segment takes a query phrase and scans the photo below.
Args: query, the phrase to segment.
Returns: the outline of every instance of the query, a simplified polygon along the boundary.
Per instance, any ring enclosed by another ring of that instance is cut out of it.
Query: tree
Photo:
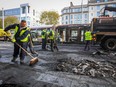
[[[0,30],[2,27],[2,19],[0,17]]]
[[[5,27],[12,24],[17,23],[19,23],[19,21],[17,17],[13,16],[9,16],[4,19],[4,23]]]
[[[59,16],[58,12],[54,11],[43,11],[40,16],[40,20],[39,23],[41,24],[52,25],[53,24],[54,25],[59,23],[59,19],[60,15]]]

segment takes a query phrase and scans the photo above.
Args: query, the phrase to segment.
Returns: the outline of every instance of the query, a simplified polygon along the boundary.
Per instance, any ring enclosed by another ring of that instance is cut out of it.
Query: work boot
[[[25,64],[23,60],[20,60],[20,64]]]
[[[12,62],[16,62],[16,59],[18,58],[14,57],[13,58],[11,61]]]
[[[36,54],[36,52],[34,51],[31,52],[32,54]]]

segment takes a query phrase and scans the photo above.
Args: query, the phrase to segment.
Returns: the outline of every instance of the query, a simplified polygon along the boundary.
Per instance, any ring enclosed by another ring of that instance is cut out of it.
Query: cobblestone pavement
[[[116,65],[116,56],[112,55],[112,52],[107,52],[107,54],[105,55],[94,55],[93,57],[92,53],[96,51],[95,49],[99,47],[97,46],[92,46],[92,49],[89,51],[83,51],[84,45],[80,45],[72,44],[74,45],[68,44],[61,44],[57,47],[59,47],[59,52],[44,51],[41,50],[41,46],[39,45],[34,46],[34,48],[38,53],[38,55],[36,54],[32,55],[34,56],[38,56],[39,59],[39,62],[33,66],[28,66],[30,58],[28,55],[25,60],[26,65],[20,65],[19,63],[19,59],[17,59],[18,62],[14,64],[15,63],[10,62],[11,58],[12,60],[13,44],[9,42],[0,42],[0,82],[1,86],[6,85],[10,87],[116,87],[116,78],[108,77],[94,77],[86,75],[78,74],[72,73],[74,72],[62,71],[57,71],[56,69],[59,62],[59,60],[67,59],[67,60],[71,59],[77,61],[77,62],[85,59],[87,60],[99,62],[104,62],[109,64],[115,67]],[[12,85],[12,86],[9,85],[13,84]]]

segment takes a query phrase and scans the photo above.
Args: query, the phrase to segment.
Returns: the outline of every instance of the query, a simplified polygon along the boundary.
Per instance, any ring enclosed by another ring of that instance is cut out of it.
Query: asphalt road
[[[0,42],[0,56],[1,54],[0,61],[0,83],[2,87],[5,87],[7,85],[6,87],[112,87],[116,87],[116,77],[115,72],[116,68],[116,56],[112,54],[116,53],[114,52],[105,52],[102,54],[100,54],[92,55],[93,52],[96,52],[96,49],[99,49],[99,46],[92,46],[90,51],[84,51],[84,45],[78,44],[60,44],[58,45],[59,51],[57,52],[52,52],[48,49],[47,51],[42,51],[41,49],[41,45],[38,45],[34,46],[34,49],[38,52],[38,56],[37,54],[32,55],[35,57],[37,56],[39,60],[39,62],[33,66],[28,66],[29,62],[31,58],[28,56],[26,56],[25,61],[26,65],[20,65],[19,61],[19,57],[17,60],[19,62],[15,63],[10,62],[12,58],[13,48],[13,44],[9,42]],[[87,70],[85,70],[83,74],[81,73],[73,73],[73,68],[74,68],[79,64],[82,62],[86,64],[87,64],[87,61],[92,62],[90,61],[95,61],[93,62],[102,66],[102,69],[112,69],[114,70],[114,74],[113,74],[110,72],[105,71],[104,75],[100,76],[93,76],[86,74],[85,74]],[[58,63],[63,66],[60,67],[64,69],[58,70],[57,69]],[[64,62],[65,64],[62,65]]]

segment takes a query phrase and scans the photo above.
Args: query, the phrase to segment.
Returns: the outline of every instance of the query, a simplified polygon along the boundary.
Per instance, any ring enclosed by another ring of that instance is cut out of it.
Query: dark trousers
[[[85,46],[84,50],[90,50],[90,40],[87,40]]]
[[[57,46],[57,44],[54,43],[54,44],[53,48],[57,50],[58,52],[59,50]]]
[[[15,42],[14,45],[14,50],[13,57],[16,58],[17,58],[19,54],[20,57],[20,60],[24,60],[24,59],[26,55],[26,54]],[[29,43],[24,42],[26,43],[23,43],[19,42],[21,43],[17,43],[26,50],[27,50],[27,44]]]
[[[50,43],[51,51],[53,51],[53,46],[54,40],[52,39],[50,39]]]
[[[46,39],[42,39],[42,49],[46,49]]]

